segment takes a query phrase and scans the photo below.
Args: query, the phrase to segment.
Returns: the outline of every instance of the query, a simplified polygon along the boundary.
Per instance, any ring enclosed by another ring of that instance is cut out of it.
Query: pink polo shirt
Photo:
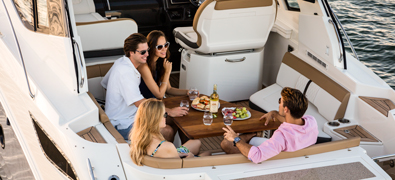
[[[309,115],[305,115],[302,117],[305,121],[305,124],[303,125],[290,124],[285,122],[280,125],[278,129],[274,132],[272,137],[264,142],[258,146],[252,146],[248,154],[248,159],[255,163],[258,163],[268,159],[278,154],[282,151],[293,152],[307,147],[316,143],[317,138],[318,134],[318,130],[316,121],[314,117]]]

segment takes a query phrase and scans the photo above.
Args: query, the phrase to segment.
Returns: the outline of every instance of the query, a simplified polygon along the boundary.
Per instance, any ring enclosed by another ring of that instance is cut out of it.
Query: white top
[[[101,83],[102,86],[107,89],[106,98],[105,111],[114,126],[118,126],[117,129],[119,130],[128,128],[134,121],[135,114],[138,108],[133,104],[136,102],[144,98],[141,94],[139,89],[139,85],[141,81],[141,76],[128,57],[124,56],[116,60],[114,64],[104,77]]]

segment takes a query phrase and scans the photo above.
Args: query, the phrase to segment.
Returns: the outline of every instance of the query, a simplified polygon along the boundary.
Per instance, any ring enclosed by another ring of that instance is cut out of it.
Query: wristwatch
[[[239,137],[235,137],[233,143],[233,144],[235,147],[237,142],[238,143],[241,139]]]

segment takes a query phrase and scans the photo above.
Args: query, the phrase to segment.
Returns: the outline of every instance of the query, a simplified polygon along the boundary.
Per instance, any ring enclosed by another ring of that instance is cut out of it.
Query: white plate
[[[192,108],[198,111],[201,111],[204,112],[208,110],[204,110],[195,108],[191,105]],[[220,103],[218,101],[218,110],[220,107]]]
[[[251,116],[251,115],[250,111],[247,110],[248,117],[242,118],[237,118],[232,120],[245,120],[250,118]],[[232,109],[233,110],[237,108],[235,107],[224,107],[221,111],[224,116],[224,112],[222,112],[226,109]]]

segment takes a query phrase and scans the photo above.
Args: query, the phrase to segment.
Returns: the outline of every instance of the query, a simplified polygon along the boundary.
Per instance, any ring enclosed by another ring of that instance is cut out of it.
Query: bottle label
[[[210,112],[215,113],[219,112],[218,111],[218,102],[220,101],[210,101]]]

